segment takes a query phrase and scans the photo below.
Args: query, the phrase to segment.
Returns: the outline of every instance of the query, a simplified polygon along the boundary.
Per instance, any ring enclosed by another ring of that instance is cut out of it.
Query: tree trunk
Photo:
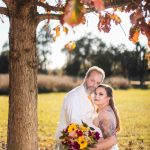
[[[34,19],[29,16],[25,16],[26,12],[22,10],[17,11],[15,10],[13,17],[10,17],[10,31],[9,35],[10,39],[9,38],[10,46],[10,72],[9,76],[10,78],[10,84],[9,107],[9,112],[8,127],[7,150],[38,150],[37,128],[38,124],[37,117],[37,64],[36,41],[36,24],[34,21]]]

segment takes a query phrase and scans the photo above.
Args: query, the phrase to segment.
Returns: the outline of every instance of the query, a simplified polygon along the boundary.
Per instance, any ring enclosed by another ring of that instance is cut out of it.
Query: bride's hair
[[[110,97],[109,104],[113,111],[115,115],[116,119],[116,132],[119,132],[120,130],[120,121],[118,112],[116,107],[115,106],[113,98],[113,91],[112,87],[108,86],[110,85],[104,84],[100,84],[97,88],[101,87],[105,89],[108,97]]]

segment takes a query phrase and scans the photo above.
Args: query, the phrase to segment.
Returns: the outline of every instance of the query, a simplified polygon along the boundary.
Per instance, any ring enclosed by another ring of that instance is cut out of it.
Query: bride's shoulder
[[[98,127],[99,123],[99,119],[98,114],[96,115],[94,115],[93,122],[94,125]]]
[[[112,115],[110,111],[105,110],[103,111],[98,113],[98,116],[99,120],[111,120],[112,119]]]

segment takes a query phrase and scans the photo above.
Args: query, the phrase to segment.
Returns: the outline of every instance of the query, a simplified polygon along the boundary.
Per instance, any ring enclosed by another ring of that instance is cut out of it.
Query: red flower
[[[78,136],[82,136],[83,134],[83,132],[79,130],[76,131],[76,132]]]
[[[97,141],[100,137],[100,134],[97,132],[95,132],[95,137]]]
[[[92,136],[92,132],[90,130],[88,133],[88,136]]]
[[[78,150],[80,147],[80,145],[76,142],[74,142],[73,147],[73,148]]]

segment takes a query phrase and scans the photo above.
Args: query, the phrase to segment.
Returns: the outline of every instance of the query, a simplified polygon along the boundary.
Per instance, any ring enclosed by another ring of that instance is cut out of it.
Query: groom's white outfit
[[[82,122],[82,121],[86,123],[90,126],[93,126],[92,121],[95,113],[94,108],[90,100],[89,99],[84,87],[82,83],[81,85],[70,91],[65,97],[61,112],[60,116],[60,120],[58,128],[56,134],[56,138],[59,139],[60,134],[61,136],[61,131],[67,127],[70,123],[74,123],[81,124]]]

